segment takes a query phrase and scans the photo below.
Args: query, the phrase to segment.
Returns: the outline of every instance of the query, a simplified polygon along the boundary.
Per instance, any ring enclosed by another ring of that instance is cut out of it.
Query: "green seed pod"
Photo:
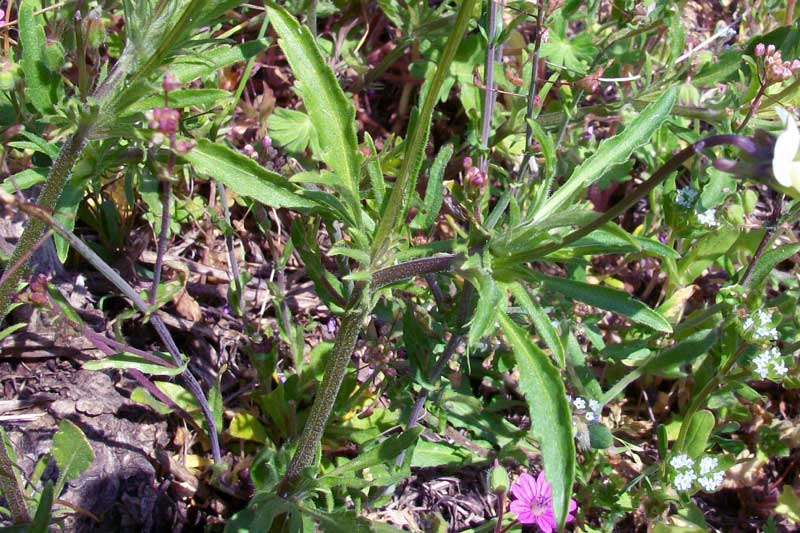
[[[509,476],[507,470],[496,460],[489,474],[489,484],[492,491],[497,494],[506,493],[509,487]]]

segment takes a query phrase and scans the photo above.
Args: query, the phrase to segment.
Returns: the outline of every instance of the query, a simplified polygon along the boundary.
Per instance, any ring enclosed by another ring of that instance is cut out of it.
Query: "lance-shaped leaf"
[[[557,212],[574,200],[578,193],[586,188],[601,177],[607,169],[626,161],[635,150],[647,142],[668,117],[671,110],[676,101],[678,92],[677,87],[670,87],[657,100],[645,108],[638,117],[629,124],[622,133],[601,143],[597,151],[575,170],[572,175],[553,195],[535,215],[537,221],[545,219],[552,214]]]
[[[765,253],[760,257],[754,266],[751,275],[744,285],[746,289],[759,288],[764,281],[765,281],[776,265],[788,259],[800,251],[800,243],[794,243],[781,246]]]
[[[219,181],[238,194],[258,201],[267,206],[279,208],[308,208],[315,207],[316,203],[299,195],[299,190],[278,174],[269,171],[251,159],[221,144],[214,143],[202,138],[193,149],[182,156],[200,174]]]
[[[23,0],[19,8],[19,37],[22,48],[21,64],[25,79],[25,95],[37,111],[43,114],[53,112],[53,105],[57,98],[57,91],[60,78],[57,73],[50,71],[47,66],[46,53],[46,38],[44,28],[45,17],[34,13],[42,8],[40,0]]]
[[[273,2],[266,2],[270,21],[279,37],[279,44],[287,58],[297,82],[297,88],[319,137],[322,160],[337,174],[344,185],[343,190],[346,194],[346,201],[356,221],[360,222],[360,198],[359,193],[360,171],[360,158],[355,127],[355,109],[340,87],[334,74],[325,62],[308,28],[302,25],[284,9]]]
[[[505,313],[501,312],[498,317],[508,343],[514,352],[520,377],[520,389],[525,396],[530,412],[532,434],[539,440],[545,473],[552,488],[552,501],[557,523],[563,525],[567,516],[575,473],[575,447],[573,437],[571,416],[564,386],[560,374],[544,352],[531,342],[526,332],[512,321]]]
[[[632,298],[628,293],[610,288],[567,279],[549,276],[532,271],[531,276],[542,282],[546,288],[559,292],[568,297],[605,310],[621,314],[629,318],[634,322],[645,325],[661,332],[672,333],[672,327],[665,318],[642,302]]]
[[[437,69],[429,84],[427,84],[422,106],[418,112],[414,112],[409,123],[409,132],[404,143],[404,156],[398,176],[384,212],[376,231],[373,241],[373,258],[381,256],[389,247],[391,234],[404,217],[409,203],[410,192],[414,189],[429,138],[431,122],[434,108],[439,99],[440,93],[444,83],[449,74],[449,70],[474,11],[475,0],[463,0],[459,8],[453,28],[446,45],[437,63]]]

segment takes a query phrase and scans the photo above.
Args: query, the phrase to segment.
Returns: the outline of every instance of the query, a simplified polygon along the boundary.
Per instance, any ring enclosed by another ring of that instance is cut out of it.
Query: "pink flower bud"
[[[470,156],[466,156],[463,160],[463,168],[468,169],[473,166],[473,161],[471,157]]]
[[[773,44],[769,44],[767,48],[766,55],[768,55],[770,56],[774,54],[776,50],[775,46]]]
[[[273,142],[270,136],[266,135],[262,138],[261,144],[262,142],[262,147],[266,149],[271,147]]]
[[[169,137],[174,136],[177,131],[178,125],[180,118],[180,111],[166,106],[161,108],[156,108],[145,113],[146,118],[148,118],[148,123],[149,127]]]
[[[766,50],[766,46],[762,43],[758,43],[755,47],[755,55],[760,57],[764,55]]]
[[[173,72],[167,71],[164,75],[162,83],[162,86],[165,92],[169,92],[178,88],[181,86],[181,82]]]
[[[1,9],[0,10],[0,25],[5,23],[5,11]]]
[[[177,142],[175,146],[175,150],[178,154],[183,155],[189,152],[196,146],[196,142],[194,140],[182,139]]]

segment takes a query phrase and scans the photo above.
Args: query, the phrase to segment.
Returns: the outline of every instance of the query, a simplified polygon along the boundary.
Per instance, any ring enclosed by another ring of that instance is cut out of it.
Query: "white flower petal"
[[[778,137],[775,145],[772,166],[774,176],[779,183],[784,186],[789,187],[793,186],[793,176],[798,174],[795,163],[795,159],[800,148],[800,130],[798,130],[797,122],[793,116],[780,107],[778,113],[785,125],[785,129]]]

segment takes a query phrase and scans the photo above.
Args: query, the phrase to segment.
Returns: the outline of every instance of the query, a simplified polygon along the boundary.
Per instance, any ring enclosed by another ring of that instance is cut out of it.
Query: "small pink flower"
[[[761,56],[765,55],[766,49],[764,43],[758,43],[755,47],[755,55],[757,56]]]
[[[144,114],[148,120],[148,124],[150,128],[157,131],[170,138],[177,132],[178,124],[180,120],[180,110],[166,107],[151,109]]]
[[[163,77],[162,86],[164,91],[167,92],[180,88],[182,84],[178,78],[173,72],[167,71]]]
[[[473,166],[473,161],[471,157],[470,156],[466,156],[463,160],[463,168],[468,169]]]
[[[544,533],[550,533],[558,527],[553,510],[553,504],[550,484],[546,479],[544,472],[540,472],[536,479],[524,472],[516,483],[512,484],[511,491],[516,499],[510,503],[510,511],[516,515],[522,524],[536,525]],[[569,505],[568,513],[566,521],[568,523],[574,520],[573,514],[577,507],[577,503],[571,499]]]
[[[0,10],[0,25],[3,25],[5,22],[5,11],[1,9]]]

